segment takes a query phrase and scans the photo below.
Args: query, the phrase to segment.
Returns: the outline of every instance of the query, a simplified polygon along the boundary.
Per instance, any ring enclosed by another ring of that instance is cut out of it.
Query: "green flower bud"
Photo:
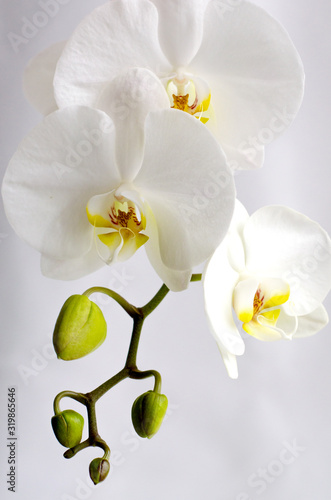
[[[146,437],[150,439],[157,433],[161,425],[167,409],[168,401],[166,396],[152,391],[148,391],[137,398],[134,402],[132,408],[132,420],[135,430],[140,437],[144,438]]]
[[[67,299],[63,306],[57,319],[53,335],[53,344],[58,358],[65,360],[71,360],[80,358],[90,353],[100,346],[106,338],[107,330],[107,325],[102,312],[98,306],[85,295],[73,295]]]
[[[54,433],[58,441],[64,446],[70,449],[80,443],[82,436],[83,429],[84,423],[84,418],[80,414],[73,410],[65,410],[60,413],[52,417],[51,422]]]
[[[107,459],[99,458],[95,458],[90,464],[89,469],[89,473],[92,480],[95,485],[105,480],[109,472],[110,468],[110,464]]]

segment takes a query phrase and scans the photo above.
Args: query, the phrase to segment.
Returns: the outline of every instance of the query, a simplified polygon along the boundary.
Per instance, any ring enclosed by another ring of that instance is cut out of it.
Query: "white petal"
[[[119,176],[114,160],[114,140],[113,125],[110,118],[105,113],[84,107],[70,107],[51,114],[24,139],[11,161],[4,178],[2,193],[7,216],[17,234],[32,246],[50,258],[57,259],[75,258],[87,253],[92,245],[93,229],[87,218],[86,209],[87,202],[93,195],[116,188],[119,183]]]
[[[209,0],[189,0],[189,4],[187,0],[151,0],[157,6],[159,14],[159,33],[160,43],[164,53],[167,57],[174,67],[186,66],[192,59],[200,47],[203,33],[203,21],[206,6]]]
[[[330,289],[331,283],[331,241],[326,232],[315,222],[303,215],[286,207],[276,206],[269,206],[262,208],[253,214],[247,222],[244,229],[244,240],[247,270],[251,274],[284,279],[290,286],[291,295],[288,303],[284,304],[284,309],[291,315],[305,315],[315,310],[323,301]]]
[[[181,271],[172,270],[164,265],[161,259],[157,227],[154,217],[150,209],[146,206],[147,227],[146,228],[149,238],[148,242],[145,245],[146,252],[152,266],[163,282],[167,285],[169,289],[175,292],[185,290],[189,285],[192,273],[192,269]]]
[[[142,166],[135,181],[136,186],[151,207],[158,227],[161,259],[166,266],[180,271],[184,271],[199,264],[208,258],[226,234],[234,209],[234,185],[232,176],[224,156],[217,143],[205,126],[193,117],[178,110],[165,110],[150,113],[146,120],[146,139],[145,154]]]
[[[132,68],[117,76],[105,88],[97,102],[96,107],[104,111],[113,119],[116,130],[116,161],[123,180],[132,180],[140,168],[142,161],[144,145],[144,127],[145,119],[148,113],[153,110],[170,108],[169,100],[165,89],[158,78],[151,72],[145,69]]]
[[[30,60],[24,72],[23,79],[23,87],[26,99],[43,115],[46,115],[56,110],[57,106],[54,95],[53,81],[57,62],[65,46],[66,42],[64,41],[53,44],[49,47]]]
[[[121,72],[131,67],[143,67],[151,70],[159,74],[164,72],[169,73],[170,67],[160,47],[157,34],[158,16],[156,8],[147,0],[114,0],[97,8],[78,26],[68,43],[59,61],[55,76],[54,85],[56,100],[60,108],[72,104],[84,104],[94,107],[105,85]]]
[[[237,361],[236,356],[223,349],[221,345],[219,345],[219,349],[225,366],[228,374],[230,378],[235,379],[239,378],[238,377],[238,372]]]
[[[231,8],[225,9],[224,2],[211,2],[207,5],[204,27],[204,35],[201,47],[189,68],[191,72],[203,77],[210,84],[212,98],[211,103],[215,112],[217,123],[217,136],[230,160],[238,162],[237,168],[255,168],[261,166],[264,146],[281,134],[290,125],[300,106],[303,95],[304,74],[301,60],[290,38],[282,26],[261,8],[243,0]],[[231,147],[242,157],[231,157]]]
[[[237,199],[235,203],[235,209],[228,232],[226,236],[227,243],[228,247],[228,259],[232,267],[239,273],[243,271],[246,265],[245,260],[245,256],[243,242],[243,229],[245,224],[249,217],[248,213],[244,206]]]
[[[245,346],[235,324],[232,313],[232,305],[233,293],[238,280],[239,275],[230,265],[227,258],[227,248],[224,241],[217,249],[209,261],[203,274],[203,280],[205,304],[205,309],[212,333],[214,336],[220,349],[233,355],[242,355],[245,349]]]
[[[307,337],[313,335],[317,333],[328,324],[329,320],[328,314],[324,306],[320,305],[316,310],[309,314],[304,316],[300,316],[298,319],[298,327],[296,332],[293,338],[300,338]]]
[[[75,280],[94,272],[105,265],[97,253],[94,246],[93,246],[89,252],[83,256],[72,259],[61,260],[49,258],[42,255],[41,258],[41,272],[47,277],[60,280]]]

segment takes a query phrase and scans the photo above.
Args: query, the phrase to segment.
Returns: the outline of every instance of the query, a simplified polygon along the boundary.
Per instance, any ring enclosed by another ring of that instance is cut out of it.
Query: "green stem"
[[[137,309],[116,292],[105,287],[102,287],[98,286],[96,287],[92,287],[85,291],[82,295],[84,295],[88,297],[92,294],[95,293],[102,293],[112,298],[133,318],[135,317],[137,313]]]
[[[54,411],[55,415],[57,415],[62,412],[61,411],[60,406],[60,401],[65,397],[69,397],[76,400],[85,405],[86,405],[86,398],[84,394],[78,393],[71,391],[63,391],[57,395],[54,400],[53,407],[54,405]]]
[[[137,365],[136,362],[137,354],[142,327],[144,322],[144,318],[139,315],[134,318],[134,321],[132,334],[129,349],[125,366],[130,370],[135,369]]]
[[[163,284],[159,290],[153,298],[144,306],[140,308],[139,309],[141,315],[145,318],[155,310],[157,306],[161,303],[168,293],[170,291],[168,287],[164,284]]]
[[[87,407],[87,408],[89,427],[89,438],[93,440],[94,442],[98,437],[99,439],[99,435],[97,427],[97,423],[95,405],[95,401],[91,399],[89,394],[86,394],[88,402]]]
[[[169,289],[164,283],[156,294],[145,306],[138,308],[138,310],[144,318],[145,318],[154,311],[163,300],[166,296],[170,290]],[[201,281],[202,277],[202,274],[193,274],[191,277],[190,281],[193,282]]]
[[[69,459],[76,455],[79,451],[81,451],[86,448],[92,445],[90,439],[86,439],[86,440],[80,443],[74,447],[69,449],[63,454],[64,458]]]
[[[154,376],[155,380],[153,391],[159,393],[161,393],[161,377],[160,373],[155,370],[148,370],[144,371],[134,370],[130,373],[130,378],[139,380]]]
[[[88,396],[89,400],[95,403],[95,402],[113,387],[123,380],[129,377],[130,370],[126,367],[122,369],[122,370],[105,382],[88,394]]]

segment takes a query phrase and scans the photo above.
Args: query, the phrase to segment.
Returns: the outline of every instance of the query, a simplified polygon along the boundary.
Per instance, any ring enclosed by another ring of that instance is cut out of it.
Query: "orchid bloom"
[[[271,341],[304,337],[315,334],[328,323],[328,315],[322,303],[331,288],[331,240],[325,231],[315,222],[294,210],[280,206],[268,206],[260,209],[250,217],[238,201],[228,234],[209,261],[204,273],[205,308],[212,332],[217,342],[230,378],[238,378],[236,356],[244,353],[245,345],[236,325],[241,323],[244,331],[261,341]]]
[[[187,287],[194,267],[208,258],[226,234],[233,213],[235,196],[233,178],[220,147],[207,128],[189,115],[170,109],[165,89],[153,74],[143,69],[131,69],[113,80],[105,90],[106,101],[113,104],[108,109],[108,113],[83,106],[72,106],[53,112],[24,139],[11,161],[4,178],[2,192],[7,216],[17,234],[42,254],[41,266],[44,275],[59,279],[76,279],[100,268],[103,264],[126,260],[141,246],[145,246],[149,259],[162,280],[173,290],[181,290]],[[139,106],[135,100],[139,92]]]
[[[304,76],[301,60],[287,33],[282,26],[262,9],[247,1],[242,0],[230,6],[216,0],[112,0],[97,8],[80,24],[63,50],[64,45],[58,44],[35,58],[28,67],[25,77],[25,91],[29,100],[43,112],[75,104],[101,108],[99,98],[105,86],[120,72],[130,67],[144,67],[154,72],[164,84],[172,107],[185,111],[210,126],[233,168],[248,169],[261,167],[264,156],[264,146],[282,133],[292,122],[302,102]]]

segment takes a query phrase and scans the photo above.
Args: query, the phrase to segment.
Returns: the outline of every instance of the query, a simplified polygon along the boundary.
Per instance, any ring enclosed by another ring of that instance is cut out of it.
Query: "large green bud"
[[[89,469],[89,473],[92,480],[95,485],[105,480],[109,472],[110,468],[110,464],[107,459],[101,458],[95,458],[90,464]]]
[[[51,422],[54,433],[58,441],[64,446],[68,448],[72,448],[81,442],[84,423],[84,418],[80,414],[73,410],[65,410],[60,413],[52,417]]]
[[[167,410],[168,401],[166,396],[152,391],[148,391],[137,398],[134,402],[132,408],[132,420],[135,430],[140,437],[145,438],[152,438],[158,431],[161,425]]]
[[[106,338],[107,330],[107,325],[102,312],[98,306],[85,295],[73,295],[67,299],[63,306],[57,319],[53,335],[53,344],[58,358],[65,360],[72,360],[80,358],[90,353],[100,346]]]

